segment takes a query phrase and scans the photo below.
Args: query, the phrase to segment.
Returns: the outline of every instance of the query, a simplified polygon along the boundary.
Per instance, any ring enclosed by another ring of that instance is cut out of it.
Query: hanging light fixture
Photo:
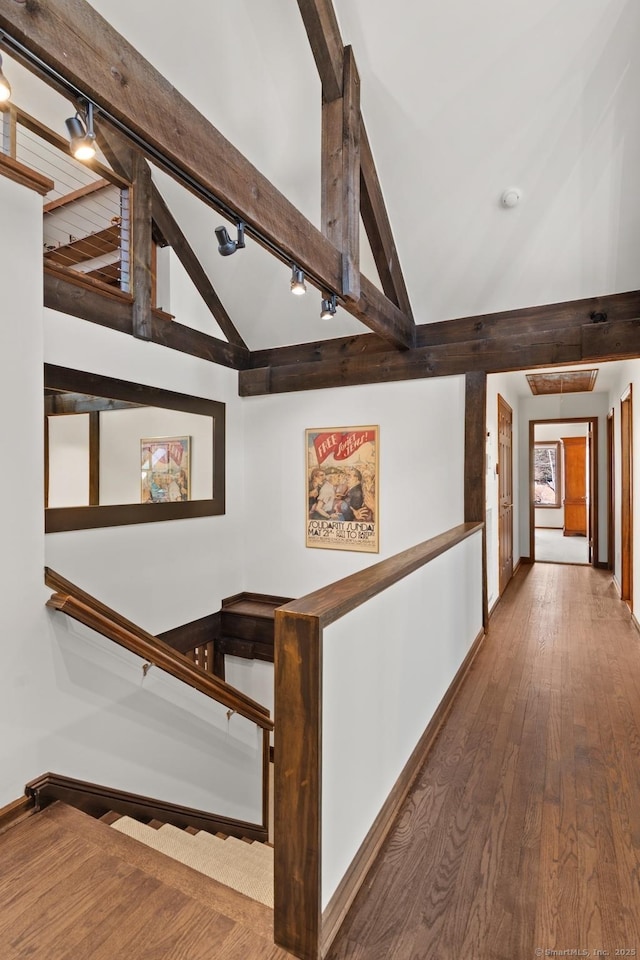
[[[245,222],[239,221],[237,227],[237,239],[234,241],[230,236],[226,227],[222,226],[216,228],[215,233],[218,240],[218,251],[221,256],[229,256],[236,252],[237,249],[243,249],[245,246],[244,232],[245,234]]]
[[[304,272],[294,264],[292,266],[292,275],[290,285],[291,293],[295,295],[304,295],[306,292],[306,288]]]
[[[337,307],[337,299],[336,294],[332,293],[329,297],[322,299],[321,306],[321,311],[320,318],[323,320],[331,319],[335,316]]]
[[[2,58],[0,54],[0,102],[7,102],[11,96],[11,87],[2,70]]]
[[[92,159],[96,153],[95,143],[96,137],[94,129],[94,105],[88,100],[86,107],[86,116],[84,122],[77,111],[75,116],[65,121],[70,139],[70,150],[75,159],[83,161]]]

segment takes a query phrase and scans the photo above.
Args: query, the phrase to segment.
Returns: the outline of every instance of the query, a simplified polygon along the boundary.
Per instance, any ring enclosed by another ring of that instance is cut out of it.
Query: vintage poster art
[[[190,467],[191,463],[190,436],[179,437],[140,439],[141,481],[141,503],[160,503],[186,501],[190,500]]]
[[[377,553],[379,547],[378,476],[379,430],[378,426],[360,426],[306,429],[306,477],[308,497],[306,528],[306,546]]]

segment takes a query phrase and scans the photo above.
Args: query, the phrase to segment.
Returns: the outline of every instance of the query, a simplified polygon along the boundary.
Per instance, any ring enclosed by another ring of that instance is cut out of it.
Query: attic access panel
[[[598,368],[585,370],[543,373],[526,375],[532,394],[539,395],[562,394],[593,391],[598,372]]]

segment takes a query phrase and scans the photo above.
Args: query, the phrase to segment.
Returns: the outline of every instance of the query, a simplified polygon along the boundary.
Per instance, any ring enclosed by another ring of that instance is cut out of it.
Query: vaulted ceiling
[[[416,324],[421,324],[639,289],[640,285],[640,116],[638,111],[640,7],[630,0],[540,0],[536,3],[495,0],[479,5],[466,0],[443,4],[372,0],[333,0],[343,41],[352,46],[360,78],[361,106]],[[234,4],[193,0],[177,9],[149,0],[93,0],[92,6],[144,56],[318,228],[321,224],[321,83],[296,0],[235,0]],[[290,269],[253,242],[232,258],[218,257],[214,232],[222,217],[158,170],[153,177],[251,351],[368,332],[359,320],[340,308],[334,320],[319,320],[321,292],[311,289],[303,299],[289,296]],[[379,286],[370,252],[362,230],[362,273]],[[506,208],[500,201],[506,188],[518,188],[518,205]],[[16,5],[15,0],[1,0],[0,10]]]

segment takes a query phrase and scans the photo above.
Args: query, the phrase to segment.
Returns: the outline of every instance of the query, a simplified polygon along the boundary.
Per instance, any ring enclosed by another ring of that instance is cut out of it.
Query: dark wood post
[[[302,615],[281,608],[275,611],[275,699],[274,722],[278,725],[275,741],[274,851],[274,936],[276,943],[304,960],[317,960],[320,955],[321,921],[321,756],[322,734],[322,633],[318,617]]]
[[[465,373],[465,447],[464,470],[464,522],[485,522],[482,538],[483,562],[483,623],[486,630],[488,625],[487,557],[486,540],[486,393],[487,377],[486,373],[480,371]]]

